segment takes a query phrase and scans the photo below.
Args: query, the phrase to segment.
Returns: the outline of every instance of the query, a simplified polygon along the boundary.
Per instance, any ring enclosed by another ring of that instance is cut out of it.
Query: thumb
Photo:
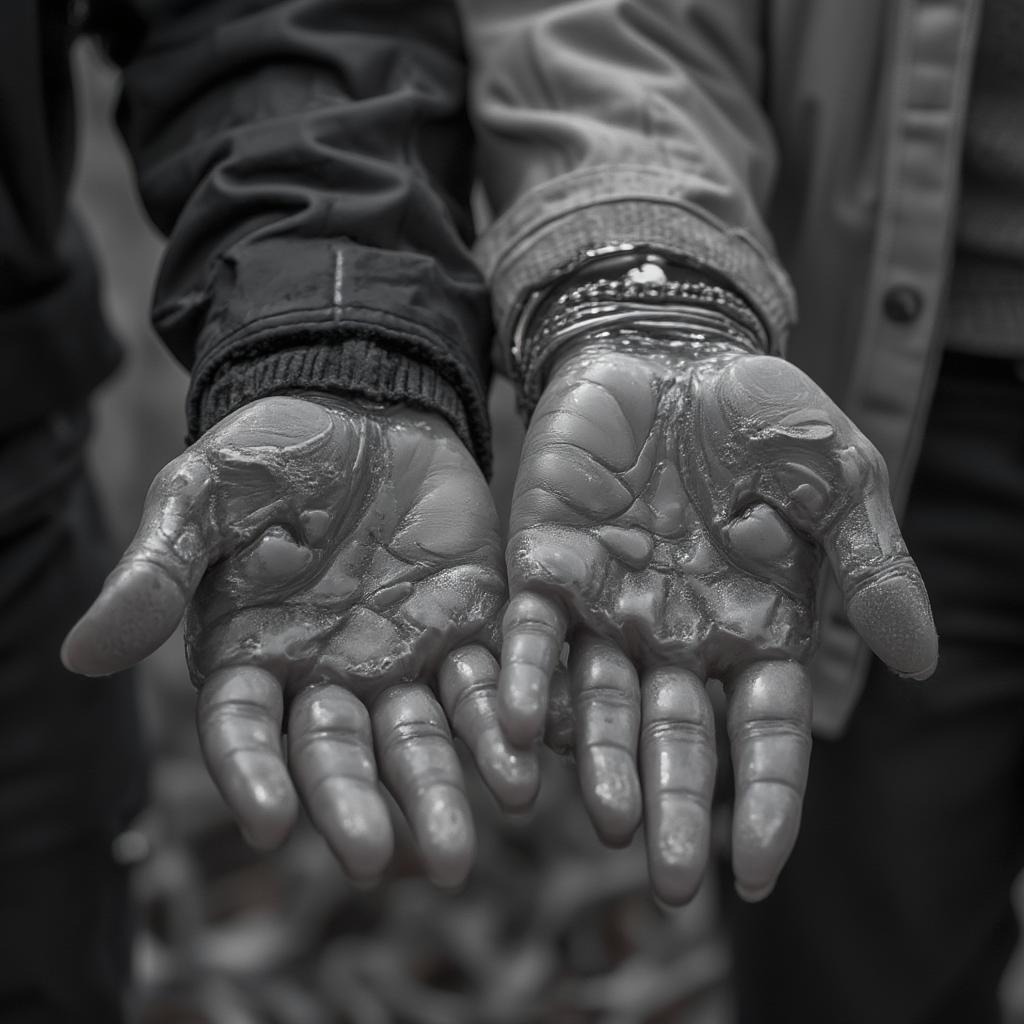
[[[107,578],[98,597],[67,635],[61,649],[61,659],[68,670],[88,676],[105,675],[126,669],[156,650],[174,632],[214,554],[214,525],[211,499],[212,479],[203,459],[195,452],[187,452],[169,464],[157,475],[147,495],[138,532],[118,564]]]

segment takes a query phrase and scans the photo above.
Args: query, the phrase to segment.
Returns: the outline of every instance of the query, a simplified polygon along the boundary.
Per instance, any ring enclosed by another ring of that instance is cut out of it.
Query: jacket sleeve
[[[154,296],[153,323],[170,348],[192,371],[187,413],[190,440],[247,401],[279,390],[316,389],[417,405],[443,414],[485,466],[490,448],[485,393],[491,326],[485,286],[470,254],[471,133],[465,110],[465,65],[457,13],[447,0],[93,0],[91,22],[125,70],[119,121],[136,163],[140,192],[152,220],[170,239]]]
[[[589,250],[612,244],[652,244],[731,282],[764,321],[773,351],[780,351],[796,313],[791,286],[776,260],[762,215],[775,175],[776,147],[762,103],[761,3],[749,0],[461,0],[474,72],[471,92],[484,180],[496,219],[481,239],[478,255],[490,278],[499,332],[507,343],[523,301]]]

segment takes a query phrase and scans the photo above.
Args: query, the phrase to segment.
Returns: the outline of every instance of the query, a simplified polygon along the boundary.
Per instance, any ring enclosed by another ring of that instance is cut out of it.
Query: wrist
[[[285,396],[306,401],[362,421],[372,420],[384,423],[398,424],[435,437],[445,437],[465,450],[466,446],[448,420],[437,412],[400,401],[377,401],[364,397],[357,393],[340,393],[320,390],[298,389],[280,393]]]
[[[545,374],[541,396],[561,381],[560,387],[569,382],[593,375],[598,365],[615,368],[613,372],[634,373],[639,370],[648,378],[683,381],[700,368],[721,368],[737,359],[750,358],[759,354],[729,342],[703,340],[666,341],[648,336],[638,337],[584,337],[560,347],[552,355]]]

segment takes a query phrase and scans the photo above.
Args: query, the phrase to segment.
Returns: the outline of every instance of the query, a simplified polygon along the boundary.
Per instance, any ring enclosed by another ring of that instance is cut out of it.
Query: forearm
[[[482,461],[488,456],[485,392],[490,321],[485,289],[467,249],[472,237],[468,206],[470,134],[464,111],[464,72],[458,21],[446,2],[297,0],[189,3],[149,16],[142,31],[124,34],[114,51],[125,65],[125,96],[120,120],[139,170],[140,191],[151,215],[170,240],[154,300],[154,322],[169,346],[193,370],[188,427],[193,437],[239,405],[269,393],[313,387],[379,400],[408,402],[445,415]]]
[[[556,1],[513,4],[507,0],[476,0],[463,4],[474,71],[472,95],[485,181],[497,218],[482,240],[478,253],[493,283],[498,329],[507,341],[526,296],[557,277],[582,254],[617,242],[656,246],[697,268],[726,276],[769,326],[773,350],[779,350],[796,312],[789,284],[773,256],[771,241],[761,215],[775,173],[775,144],[761,101],[760,6],[755,4],[604,0],[584,5]]]

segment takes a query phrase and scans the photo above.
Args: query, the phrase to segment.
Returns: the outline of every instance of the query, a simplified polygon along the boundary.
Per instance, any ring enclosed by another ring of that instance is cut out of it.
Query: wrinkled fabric
[[[86,682],[63,668],[58,653],[62,637],[94,597],[115,555],[83,465],[87,418],[82,407],[47,416],[0,441],[0,728],[0,918],[6,940],[0,970],[0,1019],[33,1022],[117,1022],[123,1020],[121,1001],[129,978],[131,929],[128,869],[115,861],[111,844],[141,808],[146,788],[143,741],[137,707],[136,681],[129,672]]]
[[[100,34],[125,71],[120,123],[137,166],[140,192],[153,222],[170,237],[154,300],[155,326],[178,358],[193,370],[188,403],[188,432],[192,439],[236,407],[268,393],[308,387],[425,407],[445,415],[483,464],[490,458],[485,396],[491,326],[484,284],[468,250],[473,231],[468,206],[472,169],[470,128],[464,111],[465,71],[459,24],[450,2],[430,0],[91,0],[83,26]],[[85,395],[116,363],[116,348],[101,327],[89,254],[65,211],[73,147],[67,49],[72,37],[67,4],[53,0],[11,0],[0,6],[0,340],[8,372],[0,388],[0,431]]]
[[[763,319],[774,346],[812,376],[872,440],[887,460],[896,504],[903,505],[915,466],[943,343],[942,307],[953,249],[961,147],[981,0],[775,0],[771,3],[739,0],[461,0],[473,71],[471,94],[485,179],[496,219],[479,242],[480,258],[493,283],[493,303],[505,348],[525,298],[558,276],[560,268],[583,251],[612,243],[654,243],[686,262],[726,275]],[[845,619],[838,590],[831,586],[820,612],[821,644],[814,663],[816,727],[827,735],[840,732],[855,702],[870,661],[867,650]]]
[[[944,360],[904,524],[905,534],[932,592],[943,652],[935,676],[921,684],[898,680],[876,661],[861,701],[842,739],[815,743],[799,839],[773,896],[756,906],[733,901],[741,1024],[766,1021],[895,1024],[999,1024],[998,984],[1019,933],[1008,891],[1024,864],[1024,743],[1024,635],[1023,546],[1006,544],[1024,519],[1024,380],[1009,361],[951,354]]]

